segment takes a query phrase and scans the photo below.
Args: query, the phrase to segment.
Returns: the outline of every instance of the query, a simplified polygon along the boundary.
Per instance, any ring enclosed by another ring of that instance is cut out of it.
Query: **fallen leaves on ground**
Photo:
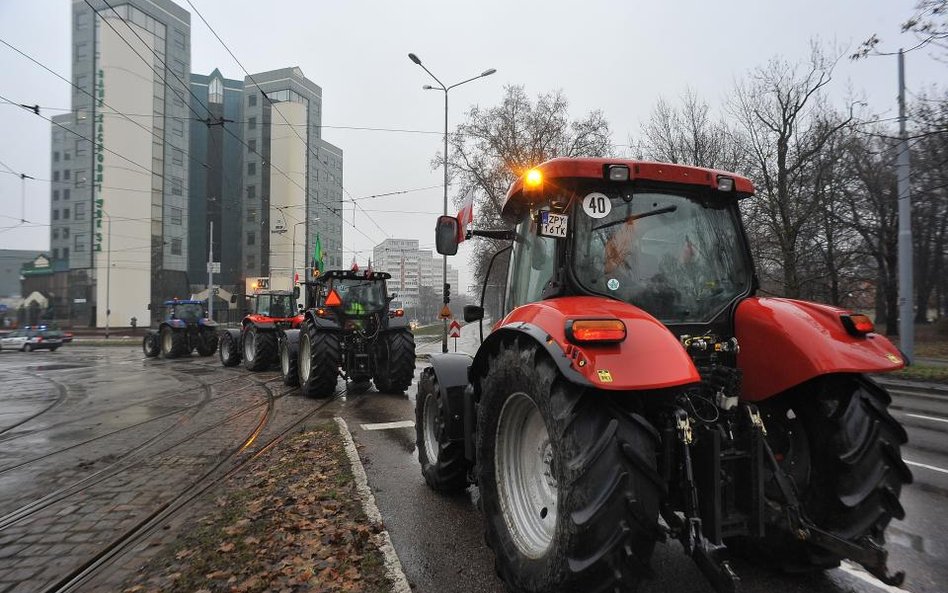
[[[375,543],[381,527],[367,523],[336,425],[327,423],[281,444],[228,482],[225,492],[213,499],[210,514],[192,521],[193,530],[182,534],[174,545],[144,566],[124,587],[126,593],[178,592],[253,593],[264,591],[330,593],[379,593],[390,590],[382,557]]]

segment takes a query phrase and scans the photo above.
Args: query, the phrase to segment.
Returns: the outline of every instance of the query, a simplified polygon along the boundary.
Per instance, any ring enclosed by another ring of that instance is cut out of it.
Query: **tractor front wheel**
[[[287,330],[280,335],[278,347],[281,372],[284,384],[288,386],[299,386],[298,357],[300,334],[300,330]]]
[[[886,390],[866,377],[858,375],[832,375],[817,379],[772,402],[763,403],[760,408],[768,431],[768,441],[783,470],[792,478],[806,514],[816,525],[840,538],[859,544],[868,538],[881,545],[884,541],[884,529],[893,518],[903,519],[905,515],[899,496],[902,486],[912,482],[912,475],[901,456],[900,447],[908,440],[905,430],[887,411],[891,399]],[[837,566],[842,558],[797,538],[776,526],[769,526],[764,539],[741,542],[738,548],[748,556],[789,571],[818,570]],[[783,503],[779,492],[770,480],[767,485],[767,496]]]
[[[306,322],[301,332],[300,337],[298,360],[299,383],[303,395],[307,397],[326,398],[331,397],[335,391],[341,360],[341,347],[338,332],[322,330],[311,322]]]
[[[374,367],[373,381],[378,391],[388,393],[404,393],[410,385],[414,376],[415,362],[415,346],[412,333],[407,329],[391,331],[383,334],[378,338],[373,349],[374,353]]]
[[[440,392],[440,388],[432,367],[428,367],[423,370],[419,381],[415,407],[416,413],[416,444],[423,475],[429,487],[438,492],[450,493],[463,490],[469,485],[468,474],[471,465],[465,457],[464,442],[453,442],[447,439],[446,424],[452,420],[447,418],[448,410]]]
[[[159,340],[159,334],[155,332],[149,331],[143,338],[142,347],[144,355],[147,358],[157,357],[160,353]]]
[[[233,367],[238,365],[241,361],[240,340],[231,333],[232,330],[226,330],[220,333],[219,341],[219,357],[221,362],[224,367]]]
[[[661,535],[657,517],[665,485],[656,469],[657,430],[630,407],[629,396],[623,401],[606,393],[580,387],[562,379],[550,358],[535,345],[513,342],[501,344],[477,379],[481,396],[477,423],[476,474],[486,521],[486,539],[495,554],[497,572],[510,590],[519,592],[632,590],[649,571],[649,561],[656,541]]]
[[[245,369],[252,371],[262,371],[267,369],[272,363],[276,357],[277,350],[276,335],[274,331],[260,331],[254,324],[248,324],[243,333],[243,355]]]

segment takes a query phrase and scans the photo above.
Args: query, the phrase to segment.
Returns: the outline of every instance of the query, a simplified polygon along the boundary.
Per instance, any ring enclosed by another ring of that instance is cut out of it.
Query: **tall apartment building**
[[[224,286],[230,292],[243,285],[242,253],[240,248],[242,239],[241,196],[242,155],[245,148],[241,141],[243,81],[224,78],[216,68],[210,75],[190,74],[193,109],[206,117],[207,121],[199,121],[196,116],[191,120],[189,150],[192,161],[189,178],[188,237],[188,273],[192,292],[199,292],[207,283],[208,244],[210,223],[214,225],[213,246],[213,261],[221,263],[220,275],[215,275],[215,284]]]
[[[392,277],[388,284],[390,292],[398,292],[398,298],[406,309],[417,307],[419,303],[419,287],[429,287],[440,295],[442,288],[442,260],[440,256],[435,257],[430,250],[419,250],[419,241],[415,239],[406,239],[388,238],[373,248],[373,270],[390,273]],[[457,270],[448,265],[448,281],[452,286],[452,295],[459,291]]]
[[[271,288],[290,288],[295,276],[306,277],[315,239],[318,233],[326,267],[339,267],[342,263],[342,150],[321,139],[322,92],[319,86],[306,78],[298,67],[294,67],[254,74],[245,78],[242,103],[244,150],[242,167],[244,228],[242,237],[243,267],[248,277],[269,277]]]
[[[190,69],[190,14],[169,0],[128,0],[108,6],[104,0],[72,0],[72,113],[53,119],[52,177],[51,194],[51,242],[54,257],[68,262],[73,320],[103,327],[110,307],[112,325],[127,325],[131,317],[148,320],[148,304],[187,291],[187,198],[188,160],[183,157],[188,148],[187,80]]]

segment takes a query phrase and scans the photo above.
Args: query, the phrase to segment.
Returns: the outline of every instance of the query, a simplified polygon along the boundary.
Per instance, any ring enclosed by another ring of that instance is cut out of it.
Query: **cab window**
[[[517,226],[517,234],[513,246],[509,271],[506,305],[507,312],[521,305],[540,300],[544,289],[548,287],[553,278],[555,266],[555,238],[538,236],[536,219],[529,215]]]

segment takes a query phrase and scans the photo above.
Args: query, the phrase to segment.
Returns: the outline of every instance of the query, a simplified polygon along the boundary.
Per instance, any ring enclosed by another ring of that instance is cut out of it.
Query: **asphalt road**
[[[137,348],[82,348],[72,344],[56,352],[0,352],[0,593],[55,590],[54,584],[84,565],[102,549],[225,462],[236,460],[322,404],[295,396],[272,372],[251,374],[241,369],[223,369],[216,360],[194,357],[178,361],[144,360]],[[408,578],[416,591],[428,593],[497,592],[504,590],[494,574],[492,555],[484,544],[476,487],[456,497],[443,497],[429,490],[422,479],[414,446],[414,385],[407,394],[351,393],[319,411],[320,416],[343,415],[361,449],[370,483]],[[901,494],[908,516],[889,528],[890,567],[909,573],[902,590],[918,593],[948,592],[948,392],[904,384],[890,384],[894,414],[907,428],[911,442],[902,451],[916,478]],[[888,590],[852,564],[818,575],[794,576],[772,574],[737,559],[734,563],[745,592],[869,593]],[[659,545],[651,563],[656,576],[642,587],[642,592],[711,592],[709,585],[675,542]],[[161,531],[140,542],[115,568],[132,568],[149,549],[164,542]],[[114,591],[108,580],[76,590]],[[439,349],[440,345],[428,343],[418,349]],[[395,427],[371,426],[391,422],[403,422]],[[471,339],[467,330],[461,347]]]

